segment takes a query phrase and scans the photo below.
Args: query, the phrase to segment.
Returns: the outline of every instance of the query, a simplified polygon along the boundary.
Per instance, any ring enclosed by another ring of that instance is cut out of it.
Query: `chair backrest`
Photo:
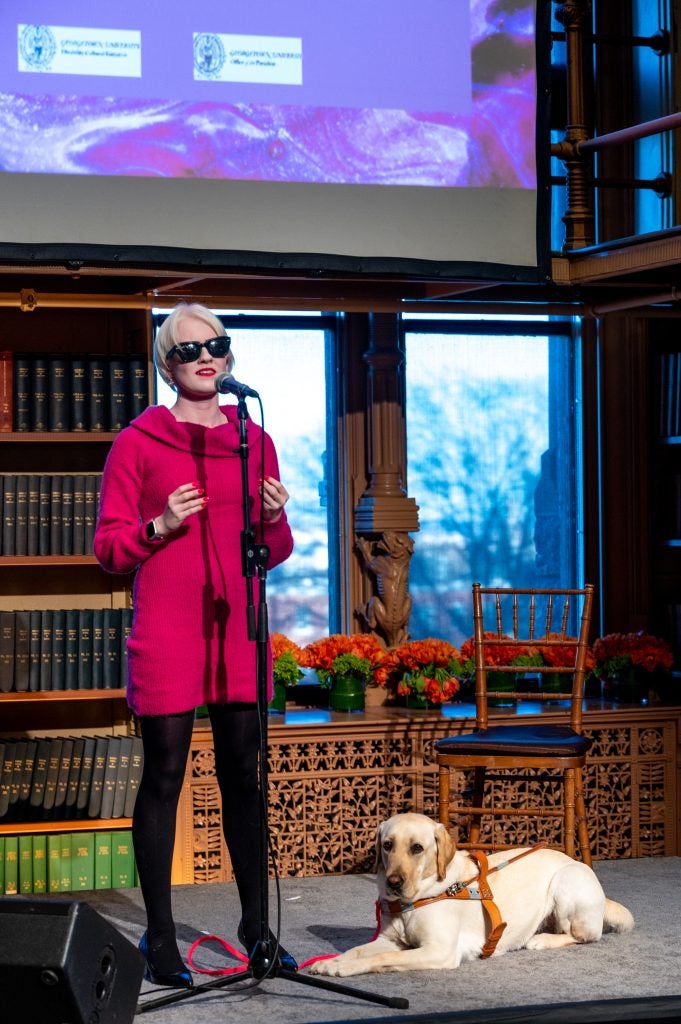
[[[488,727],[488,698],[495,696],[494,685],[489,683],[489,673],[518,674],[536,674],[543,680],[549,673],[559,684],[557,692],[529,692],[527,688],[516,685],[511,692],[495,695],[516,700],[569,700],[569,719],[571,728],[577,733],[581,732],[583,698],[593,597],[593,585],[588,584],[582,589],[520,589],[500,587],[484,587],[474,582],[473,589],[476,724],[480,730]]]

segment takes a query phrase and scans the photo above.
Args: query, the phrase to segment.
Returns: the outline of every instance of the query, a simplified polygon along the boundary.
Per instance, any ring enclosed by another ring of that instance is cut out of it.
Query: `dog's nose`
[[[387,881],[391,889],[396,892],[400,891],[402,887],[404,879],[400,874],[391,874],[387,876]]]

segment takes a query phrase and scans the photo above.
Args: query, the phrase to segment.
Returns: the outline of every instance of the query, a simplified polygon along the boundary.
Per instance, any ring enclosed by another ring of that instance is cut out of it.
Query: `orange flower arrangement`
[[[539,650],[534,646],[517,642],[511,637],[504,635],[500,637],[496,632],[484,632],[484,638],[492,640],[508,641],[487,648],[486,660],[489,666],[508,666],[529,667],[543,665],[542,655]],[[462,667],[466,674],[473,674],[475,670],[474,649],[474,636],[462,643],[460,654]]]
[[[451,699],[459,691],[460,683],[454,671],[459,659],[459,651],[452,645],[445,641],[429,638],[427,639],[407,642],[387,653],[383,666],[383,680],[380,685],[394,683],[397,694],[403,696],[414,695],[425,696],[430,703],[442,703]]]
[[[663,640],[641,631],[637,633],[612,633],[599,638],[592,644],[596,671],[601,678],[606,678],[632,666],[638,666],[651,674],[657,667],[669,672],[673,663],[673,653],[670,645]]]
[[[541,652],[545,665],[555,667],[568,667],[575,664],[577,637],[566,637],[567,644],[563,646],[541,646]],[[587,674],[595,669],[596,663],[591,647],[587,647],[585,666]],[[553,633],[549,635],[549,639],[560,639],[560,634]]]
[[[382,682],[384,669],[383,663],[387,653],[374,636],[367,634],[346,635],[342,634],[334,634],[328,637],[310,643],[302,650],[303,664],[315,670],[322,686],[331,687],[334,677],[345,675],[355,675],[362,679],[366,685]]]
[[[295,685],[303,675],[300,667],[304,662],[303,650],[296,643],[280,633],[273,633],[270,637],[272,655],[273,681],[288,686]]]

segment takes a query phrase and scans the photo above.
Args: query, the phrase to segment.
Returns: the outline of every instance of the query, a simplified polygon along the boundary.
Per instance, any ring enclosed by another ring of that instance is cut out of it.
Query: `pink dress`
[[[241,542],[243,519],[239,433],[236,405],[220,406],[226,423],[214,428],[178,421],[166,407],[151,406],[115,438],[104,469],[94,551],[100,565],[109,572],[125,574],[134,570],[132,631],[128,644],[128,704],[138,716],[187,711],[207,702],[255,701],[256,697],[256,643],[248,639],[246,617],[246,582],[242,573]],[[204,510],[192,516],[163,542],[149,542],[145,534],[146,523],[163,512],[169,494],[182,484],[197,481],[210,500]],[[264,468],[261,461],[263,431],[248,419],[248,484],[251,526],[257,531],[259,524],[259,480],[264,476],[279,477],[277,457],[270,435],[264,434]],[[285,512],[275,524],[265,524],[264,542],[270,547],[269,569],[286,560],[294,546]],[[257,610],[259,583],[253,579],[253,600]]]

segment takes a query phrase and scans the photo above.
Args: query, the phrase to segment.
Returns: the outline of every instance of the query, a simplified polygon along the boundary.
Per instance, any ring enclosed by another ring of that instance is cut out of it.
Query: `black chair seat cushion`
[[[521,755],[541,757],[548,756],[583,756],[592,744],[592,739],[576,733],[567,726],[537,725],[524,725],[520,726],[496,726],[466,734],[444,738],[436,741],[433,746],[438,754],[462,755],[473,754]]]

